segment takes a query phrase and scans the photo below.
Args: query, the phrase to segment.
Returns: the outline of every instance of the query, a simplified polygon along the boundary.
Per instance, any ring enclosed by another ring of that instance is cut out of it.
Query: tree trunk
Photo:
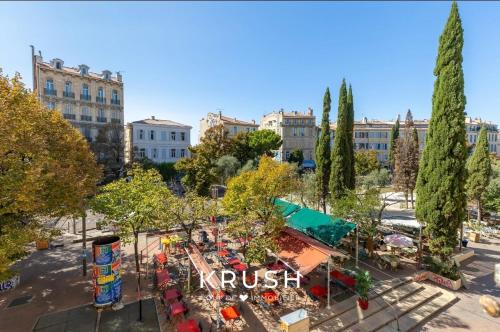
[[[406,189],[404,192],[405,199],[406,209],[408,209],[408,192]]]
[[[482,216],[482,208],[480,200],[478,200],[477,203],[477,218],[479,225],[481,224]]]
[[[139,316],[138,320],[142,322],[142,298],[141,293],[140,272],[139,254],[138,247],[138,232],[134,232],[134,251],[136,270],[137,290],[139,302]]]
[[[86,240],[86,211],[85,211],[82,216],[82,262],[83,276],[87,276],[87,259]]]
[[[369,254],[371,258],[373,256],[374,246],[373,236],[367,236],[367,240],[366,244]]]
[[[413,189],[411,189],[410,192],[410,196],[412,209],[414,209],[414,204],[413,193]]]
[[[187,293],[189,293],[191,292],[192,270],[192,265],[190,261],[187,262],[189,262],[187,286]],[[187,243],[188,248],[191,242],[192,230],[192,228],[188,230],[187,236],[188,234]],[[220,241],[219,234],[219,232],[217,232],[217,240]]]
[[[324,198],[323,197],[322,202],[323,213],[326,214],[326,198]]]

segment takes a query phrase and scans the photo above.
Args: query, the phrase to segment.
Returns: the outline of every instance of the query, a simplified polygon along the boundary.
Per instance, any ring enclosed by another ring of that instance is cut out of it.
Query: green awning
[[[276,198],[274,202],[275,205],[278,206],[282,214],[285,218],[289,216],[295,212],[300,210],[301,208],[300,206],[283,200]]]
[[[342,238],[343,238],[356,228],[356,224],[344,220],[339,218],[333,218],[330,216],[322,213],[318,211],[306,208],[302,208],[288,219],[287,224],[290,227],[300,231],[322,242],[332,246],[336,246]]]

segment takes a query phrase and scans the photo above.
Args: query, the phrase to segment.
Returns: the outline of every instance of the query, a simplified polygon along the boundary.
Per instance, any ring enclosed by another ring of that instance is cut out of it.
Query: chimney
[[[252,123],[255,124],[256,123],[254,119],[252,119]]]
[[[312,116],[313,114],[313,109],[310,107],[308,107],[307,115],[308,115]]]
[[[218,113],[219,113],[219,119],[223,118],[222,117],[222,113],[220,109]]]
[[[118,81],[121,82],[122,82],[122,76],[120,72],[116,72],[116,76]]]
[[[283,108],[282,107],[279,111],[280,114],[283,114],[284,112]]]
[[[154,120],[155,120],[155,116],[151,116],[151,119]]]

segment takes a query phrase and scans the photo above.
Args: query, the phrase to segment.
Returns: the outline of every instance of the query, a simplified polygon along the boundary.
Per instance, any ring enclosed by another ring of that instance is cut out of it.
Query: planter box
[[[19,285],[20,283],[20,276],[17,274],[6,280],[1,280],[0,283],[0,293],[13,289]]]
[[[470,240],[474,242],[479,242],[480,240],[480,233],[474,232],[469,232],[468,235],[469,240]]]
[[[443,287],[445,287],[452,290],[457,290],[461,288],[462,284],[462,283],[461,279],[456,280],[452,280],[429,271],[425,271],[418,274],[416,274],[413,278],[413,280],[417,282],[427,280],[429,280]]]
[[[36,241],[36,246],[37,250],[43,250],[48,249],[49,245],[49,242],[44,240],[45,241]]]

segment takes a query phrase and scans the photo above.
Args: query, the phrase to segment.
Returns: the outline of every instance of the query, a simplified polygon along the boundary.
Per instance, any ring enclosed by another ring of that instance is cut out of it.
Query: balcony
[[[118,105],[119,107],[120,103],[120,100],[118,99],[112,99],[110,100],[111,104],[112,105]]]
[[[121,123],[120,119],[118,119],[112,118],[111,121],[111,123],[120,124]]]
[[[96,98],[96,102],[99,103],[105,104],[106,103],[106,99],[105,97],[101,97],[97,96]]]
[[[81,115],[81,121],[87,121],[91,122],[92,120],[92,116],[88,115]]]
[[[57,90],[44,88],[44,94],[48,96],[57,96]]]
[[[64,91],[63,92],[63,97],[68,98],[74,99],[75,98],[75,94],[74,92]]]
[[[76,120],[76,115],[74,114],[63,114],[64,119],[72,120]]]
[[[91,95],[80,94],[80,100],[87,101],[89,101],[90,103],[91,99]]]
[[[107,121],[107,118],[105,117],[97,117],[97,122],[104,123],[108,122]]]

